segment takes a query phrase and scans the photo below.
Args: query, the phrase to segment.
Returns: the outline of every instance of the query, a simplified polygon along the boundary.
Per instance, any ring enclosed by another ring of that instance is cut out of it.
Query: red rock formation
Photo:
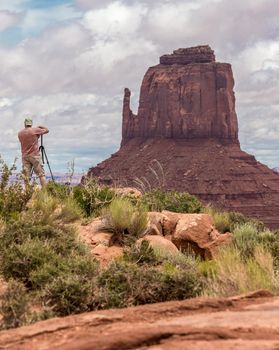
[[[141,88],[138,115],[133,114],[130,108],[130,90],[125,88],[123,111],[122,141],[120,150],[110,158],[90,170],[89,175],[99,176],[101,181],[108,182],[118,181],[126,185],[134,185],[135,178],[149,177],[148,170],[151,162],[155,159],[159,161],[164,170],[164,188],[190,192],[196,195],[205,203],[211,203],[222,209],[238,211],[250,216],[261,219],[272,228],[279,228],[279,175],[255,160],[253,156],[241,151],[239,144],[237,118],[235,110],[234,81],[231,66],[226,63],[216,63],[214,53],[208,45],[194,48],[176,50],[173,54],[161,56],[159,65],[149,68],[144,77]]]
[[[223,63],[216,63],[213,51],[207,45],[202,47],[176,50],[173,55],[163,55],[160,60],[162,64],[149,68],[143,80],[140,97],[138,116],[134,115],[130,109],[130,91],[125,88],[123,115],[123,144],[135,137],[146,138],[172,138],[176,139],[215,138],[228,142],[238,142],[238,132],[237,119],[235,111],[235,99],[233,89],[234,83],[231,66]],[[196,62],[207,62],[202,64]]]

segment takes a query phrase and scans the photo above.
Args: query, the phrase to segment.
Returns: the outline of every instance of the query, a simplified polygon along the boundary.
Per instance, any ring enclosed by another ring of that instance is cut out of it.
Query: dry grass
[[[265,289],[277,292],[278,290],[278,279],[276,276],[273,265],[273,257],[263,246],[259,245],[255,248],[254,255],[246,260],[242,258],[240,251],[235,248],[231,248],[223,250],[215,261],[201,262],[201,268],[206,278],[206,287],[203,293],[208,296],[221,296],[225,297],[243,293],[259,289]]]

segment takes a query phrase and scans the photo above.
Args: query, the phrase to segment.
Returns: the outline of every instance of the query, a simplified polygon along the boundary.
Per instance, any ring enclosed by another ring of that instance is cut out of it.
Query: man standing
[[[26,118],[24,122],[25,128],[18,133],[18,137],[21,144],[22,158],[23,172],[26,177],[26,183],[28,183],[31,176],[32,170],[33,168],[35,173],[39,178],[42,188],[46,183],[45,175],[43,167],[41,163],[41,158],[39,149],[39,145],[38,141],[40,136],[48,133],[49,132],[48,128],[41,126],[36,127],[32,127],[33,123],[32,118]]]

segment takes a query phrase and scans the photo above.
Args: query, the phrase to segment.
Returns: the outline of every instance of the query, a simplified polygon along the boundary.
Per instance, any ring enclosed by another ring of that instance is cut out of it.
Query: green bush
[[[214,224],[217,230],[222,233],[229,232],[233,232],[237,227],[245,224],[250,225],[250,224],[258,230],[256,231],[265,230],[265,227],[263,223],[255,219],[252,219],[247,217],[240,213],[234,212],[226,212],[220,211],[217,209],[213,207],[209,206],[210,207],[205,207],[202,211],[207,214],[211,215],[214,221]]]
[[[59,212],[57,212],[56,219],[61,220],[65,223],[72,223],[76,221],[81,219],[83,217],[83,213],[82,210],[74,200],[72,197],[69,197],[64,200],[62,204]]]
[[[16,166],[15,162],[10,168],[7,164],[6,165],[0,155],[0,216],[6,221],[17,216],[21,212],[26,209],[26,206],[32,196],[34,189],[34,185],[30,184],[27,188],[24,189],[23,184],[24,183],[22,175],[17,175],[16,180],[11,183],[10,180],[12,173],[16,170]]]
[[[195,297],[201,294],[203,287],[201,276],[196,271],[192,270],[184,270],[177,266],[169,262],[165,262],[162,267],[161,276],[161,283],[160,288],[158,292],[158,301],[182,300],[185,299]]]
[[[202,205],[196,197],[185,192],[170,191],[166,192],[162,191],[158,189],[156,189],[145,193],[142,199],[143,203],[147,206],[149,210],[154,211],[158,211],[167,210],[175,212],[184,213],[200,213],[202,209]]]
[[[94,294],[95,308],[104,309],[115,307],[125,307],[135,305],[150,303],[157,301],[156,294],[159,287],[158,278],[158,273],[155,269],[147,268],[141,268],[135,264],[123,262],[113,262],[101,274],[98,281],[98,293]]]
[[[9,280],[8,287],[4,294],[1,296],[0,309],[1,314],[3,318],[1,324],[1,328],[6,329],[17,327],[24,325],[27,321],[27,315],[29,311],[29,298],[27,294],[27,291],[23,284],[19,282],[14,280]]]
[[[73,190],[72,189],[70,186],[64,184],[60,184],[52,181],[49,181],[46,186],[46,191],[52,196],[57,198],[62,201],[68,198],[71,194]]]
[[[244,258],[248,258],[254,255],[255,248],[259,245],[264,246],[273,256],[275,260],[276,265],[278,261],[279,251],[279,235],[270,231],[267,228],[263,231],[259,231],[257,223],[249,222],[251,223],[247,223],[240,225],[236,226],[233,233],[234,235],[234,245],[236,248]]]
[[[47,304],[51,306],[53,311],[60,316],[64,316],[78,313],[88,311],[92,302],[93,288],[92,281],[88,281],[84,276],[75,274],[71,274],[67,275],[66,274],[58,277],[54,279],[51,283],[46,286],[44,293],[44,298]]]
[[[29,287],[33,287],[30,278],[31,272],[40,268],[45,264],[58,264],[58,257],[47,242],[43,242],[37,239],[27,239],[24,243],[20,244],[14,244],[8,247],[2,251],[1,258],[1,271],[6,280],[13,278],[23,283]]]
[[[144,264],[154,265],[158,265],[159,261],[159,260],[155,253],[153,248],[151,247],[150,246],[148,241],[143,241],[142,243],[138,245],[134,244],[130,247],[126,248],[124,251],[123,257],[124,261],[129,262],[135,263],[139,265]]]
[[[83,182],[83,184],[79,186],[73,187],[73,196],[75,200],[87,216],[98,216],[103,208],[110,204],[112,200],[115,196],[114,191],[110,187],[106,186],[99,185],[95,178],[86,178]]]
[[[151,267],[147,265],[141,265],[125,261],[118,261],[110,264],[108,268],[103,271],[100,276],[98,282],[98,291],[94,296],[95,308],[101,308],[124,307],[143,304],[182,299],[193,297],[199,295],[202,289],[202,284],[193,271],[184,271],[169,263],[163,264],[162,267]]]

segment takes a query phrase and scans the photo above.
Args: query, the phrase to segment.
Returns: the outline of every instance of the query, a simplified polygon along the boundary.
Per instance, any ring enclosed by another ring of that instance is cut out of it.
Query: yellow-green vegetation
[[[202,209],[202,212],[211,215],[214,221],[214,224],[218,231],[222,233],[229,232],[233,232],[236,226],[241,225],[246,223],[249,224],[253,224],[256,228],[260,230],[264,230],[265,229],[264,224],[260,221],[253,219],[247,217],[240,213],[232,212],[228,212],[220,211],[213,207],[209,206]]]
[[[274,266],[274,261],[271,253],[262,246],[258,244],[255,248],[253,255],[246,259],[242,258],[240,251],[235,248],[227,249],[221,252],[215,261],[206,261],[201,263],[200,267],[206,278],[206,282],[203,294],[210,296],[230,296],[247,292],[260,289],[266,289],[278,294],[278,271],[276,277],[276,272]]]
[[[149,191],[144,193],[142,200],[148,208],[152,211],[159,211],[166,210],[181,213],[198,213],[202,211],[202,205],[200,201],[196,197],[185,192],[169,191],[165,191],[158,189],[152,189]]]
[[[86,179],[82,185],[73,188],[68,186],[51,183],[43,190],[38,190],[31,184],[26,190],[20,177],[13,184],[8,181],[13,169],[0,162],[0,263],[0,275],[8,284],[6,292],[1,296],[0,309],[2,315],[1,328],[11,328],[56,316],[62,316],[92,310],[143,304],[171,300],[179,300],[200,295],[225,296],[263,288],[279,293],[278,281],[279,277],[279,233],[269,231],[260,223],[252,221],[237,213],[221,213],[211,208],[206,210],[197,199],[187,193],[169,192],[152,189],[140,198],[127,198],[116,194],[113,188],[99,185],[95,179]],[[135,244],[136,239],[141,236],[147,226],[147,213],[151,210],[169,210],[177,212],[199,213],[205,211],[212,215],[218,229],[222,232],[231,231],[234,236],[233,244],[221,252],[215,261],[203,261],[189,254],[175,253],[167,253],[151,248],[145,240],[141,245]],[[117,236],[119,243],[125,246],[124,255],[104,268],[93,258],[85,244],[80,241],[74,225],[76,221],[80,222],[102,215],[104,228]]]
[[[146,208],[142,205],[138,203],[136,205],[131,202],[128,198],[118,197],[120,198],[115,197],[112,201],[109,206],[103,209],[101,215],[103,222],[103,229],[113,233],[118,236],[118,241],[125,243],[125,238],[136,239],[146,230],[148,221]]]

